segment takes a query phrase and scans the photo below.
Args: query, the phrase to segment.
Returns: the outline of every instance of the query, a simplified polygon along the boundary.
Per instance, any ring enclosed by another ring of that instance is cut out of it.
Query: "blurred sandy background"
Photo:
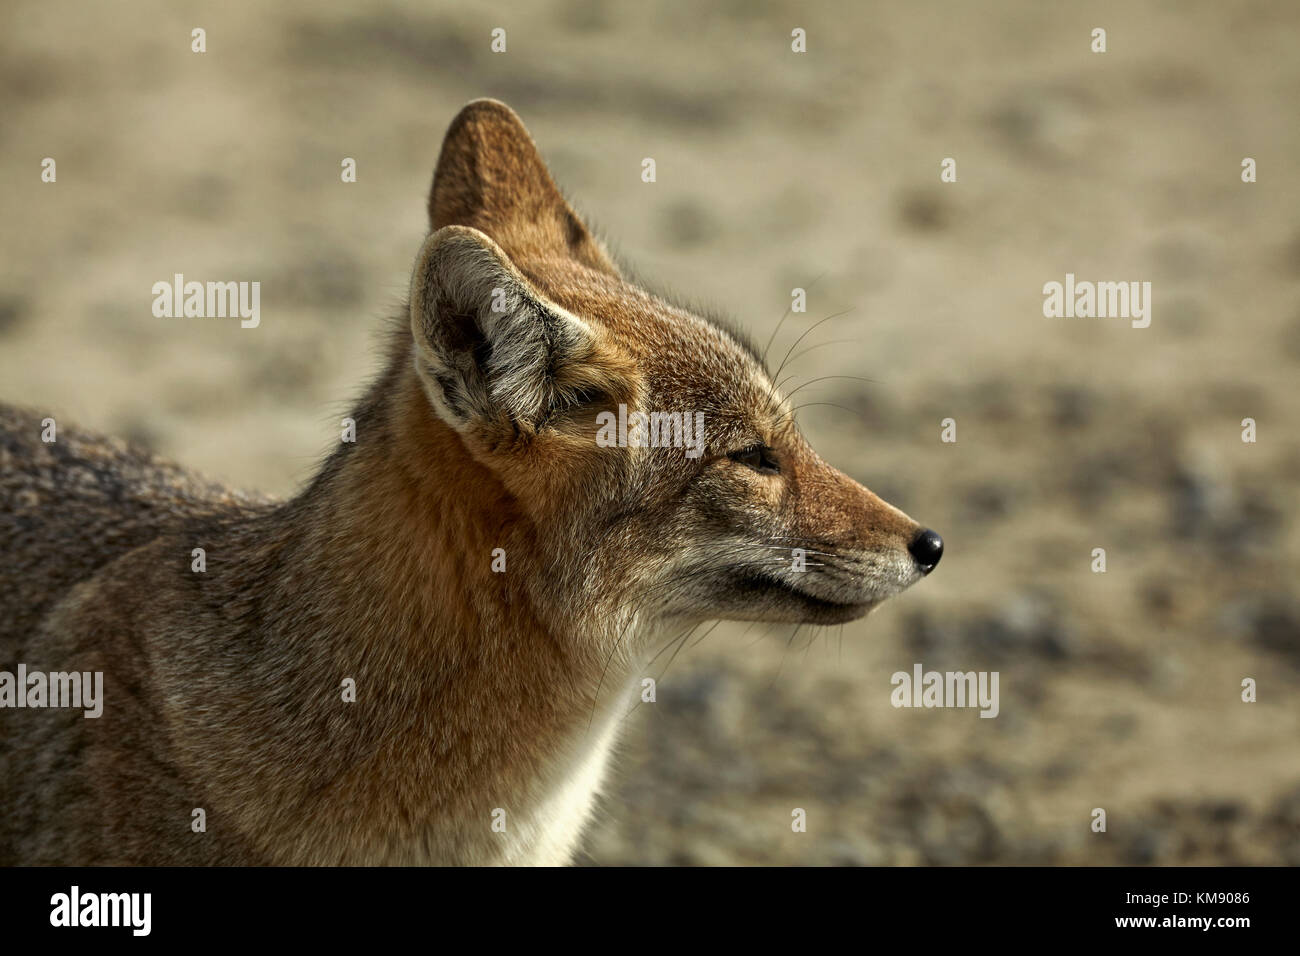
[[[467,99],[495,95],[522,113],[566,192],[629,261],[657,283],[732,314],[764,342],[796,287],[812,284],[808,313],[785,323],[776,357],[817,319],[850,308],[800,346],[852,338],[801,357],[798,380],[837,373],[870,377],[811,385],[799,397],[849,406],[806,408],[802,426],[824,456],[944,535],[948,553],[932,579],[841,633],[720,627],[672,662],[655,703],[638,709],[586,858],[595,863],[1300,863],[1300,608],[1297,603],[1300,373],[1300,61],[1294,55],[1300,7],[1285,3],[782,4],[773,2],[521,3],[66,3],[8,0],[0,14],[0,147],[4,225],[0,261],[0,398],[134,439],[231,483],[291,494],[337,437],[337,419],[377,366],[374,331],[401,300],[425,225],[423,204],[444,127]],[[892,709],[889,676],[920,661],[928,668],[1001,672],[1001,715]],[[1153,324],[1137,331],[1122,320],[1043,318],[1041,287],[1069,271],[1083,279],[1152,281]],[[262,324],[153,318],[150,287],[180,271],[189,278],[262,282]],[[341,158],[357,159],[359,183],[340,183]],[[1240,702],[1241,679],[1259,680],[1259,703]],[[1241,418],[1258,420],[1259,443],[1240,442]],[[1094,26],[1108,30],[1109,53],[1089,52]],[[791,807],[808,810],[808,833],[790,832]],[[1109,832],[1090,833],[1091,808],[1107,809]],[[807,29],[809,53],[789,52],[793,27]],[[942,418],[957,419],[958,443],[939,443]],[[507,29],[508,53],[490,53],[491,28]],[[58,184],[39,182],[43,157],[57,159]],[[939,162],[956,158],[958,183],[940,184]],[[1258,160],[1258,184],[1239,181],[1244,156]],[[190,53],[191,28],[206,28],[208,53]],[[658,183],[639,181],[644,156],[658,161]],[[1094,547],[1108,551],[1108,573],[1090,572]]]

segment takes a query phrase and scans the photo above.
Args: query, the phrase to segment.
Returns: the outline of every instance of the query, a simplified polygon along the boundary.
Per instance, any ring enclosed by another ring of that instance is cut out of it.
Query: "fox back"
[[[64,429],[44,441],[41,416],[9,409],[0,414],[0,598],[0,672],[103,674],[102,714],[0,701],[0,863],[282,864],[567,863],[578,845],[639,669],[663,639],[709,618],[830,624],[856,619],[932,570],[943,550],[940,538],[820,459],[799,433],[790,405],[759,354],[737,331],[657,297],[630,282],[560,193],[518,117],[501,103],[480,99],[463,108],[446,135],[428,203],[430,231],[416,258],[407,310],[387,333],[387,364],[351,414],[356,426],[299,494],[282,502],[232,492],[122,444]],[[32,688],[8,684],[30,704]]]

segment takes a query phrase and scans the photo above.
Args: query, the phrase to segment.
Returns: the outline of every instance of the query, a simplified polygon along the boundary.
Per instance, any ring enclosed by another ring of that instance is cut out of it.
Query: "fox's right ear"
[[[628,360],[605,342],[602,332],[546,299],[529,282],[491,238],[473,228],[448,225],[425,239],[413,276],[410,297],[410,319],[417,373],[437,413],[461,432],[511,430],[522,435],[536,432],[556,413],[597,395],[618,395],[632,378]]]
[[[431,231],[451,225],[471,226],[491,236],[508,254],[520,263],[566,257],[609,275],[618,275],[618,269],[559,190],[533,140],[520,118],[506,104],[485,98],[468,103],[453,120],[445,136],[428,202]]]

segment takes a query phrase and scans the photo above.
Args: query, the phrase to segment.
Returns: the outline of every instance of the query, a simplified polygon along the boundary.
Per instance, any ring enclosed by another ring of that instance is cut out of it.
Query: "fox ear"
[[[460,431],[504,426],[529,434],[542,427],[551,416],[595,394],[617,394],[628,372],[589,324],[547,300],[536,291],[493,240],[475,229],[449,225],[425,239],[411,283],[410,319],[415,348],[415,365],[425,390],[439,415]]]
[[[524,262],[566,256],[607,274],[618,275],[618,270],[561,194],[522,121],[508,106],[493,99],[478,99],[465,106],[453,120],[445,136],[428,203],[431,231],[451,225],[471,226],[493,237],[516,261]]]

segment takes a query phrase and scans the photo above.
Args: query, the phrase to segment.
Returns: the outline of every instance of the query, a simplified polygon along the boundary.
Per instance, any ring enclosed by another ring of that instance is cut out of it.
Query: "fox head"
[[[463,108],[446,134],[428,204],[431,232],[422,246],[412,278],[409,316],[415,372],[432,416],[453,432],[515,521],[528,524],[529,554],[521,557],[543,582],[541,599],[576,621],[589,614],[658,621],[724,619],[830,624],[855,619],[932,571],[943,551],[941,538],[821,459],[799,432],[788,404],[755,349],[740,334],[651,294],[630,282],[560,193],[520,119],[499,101],[478,100]]]

